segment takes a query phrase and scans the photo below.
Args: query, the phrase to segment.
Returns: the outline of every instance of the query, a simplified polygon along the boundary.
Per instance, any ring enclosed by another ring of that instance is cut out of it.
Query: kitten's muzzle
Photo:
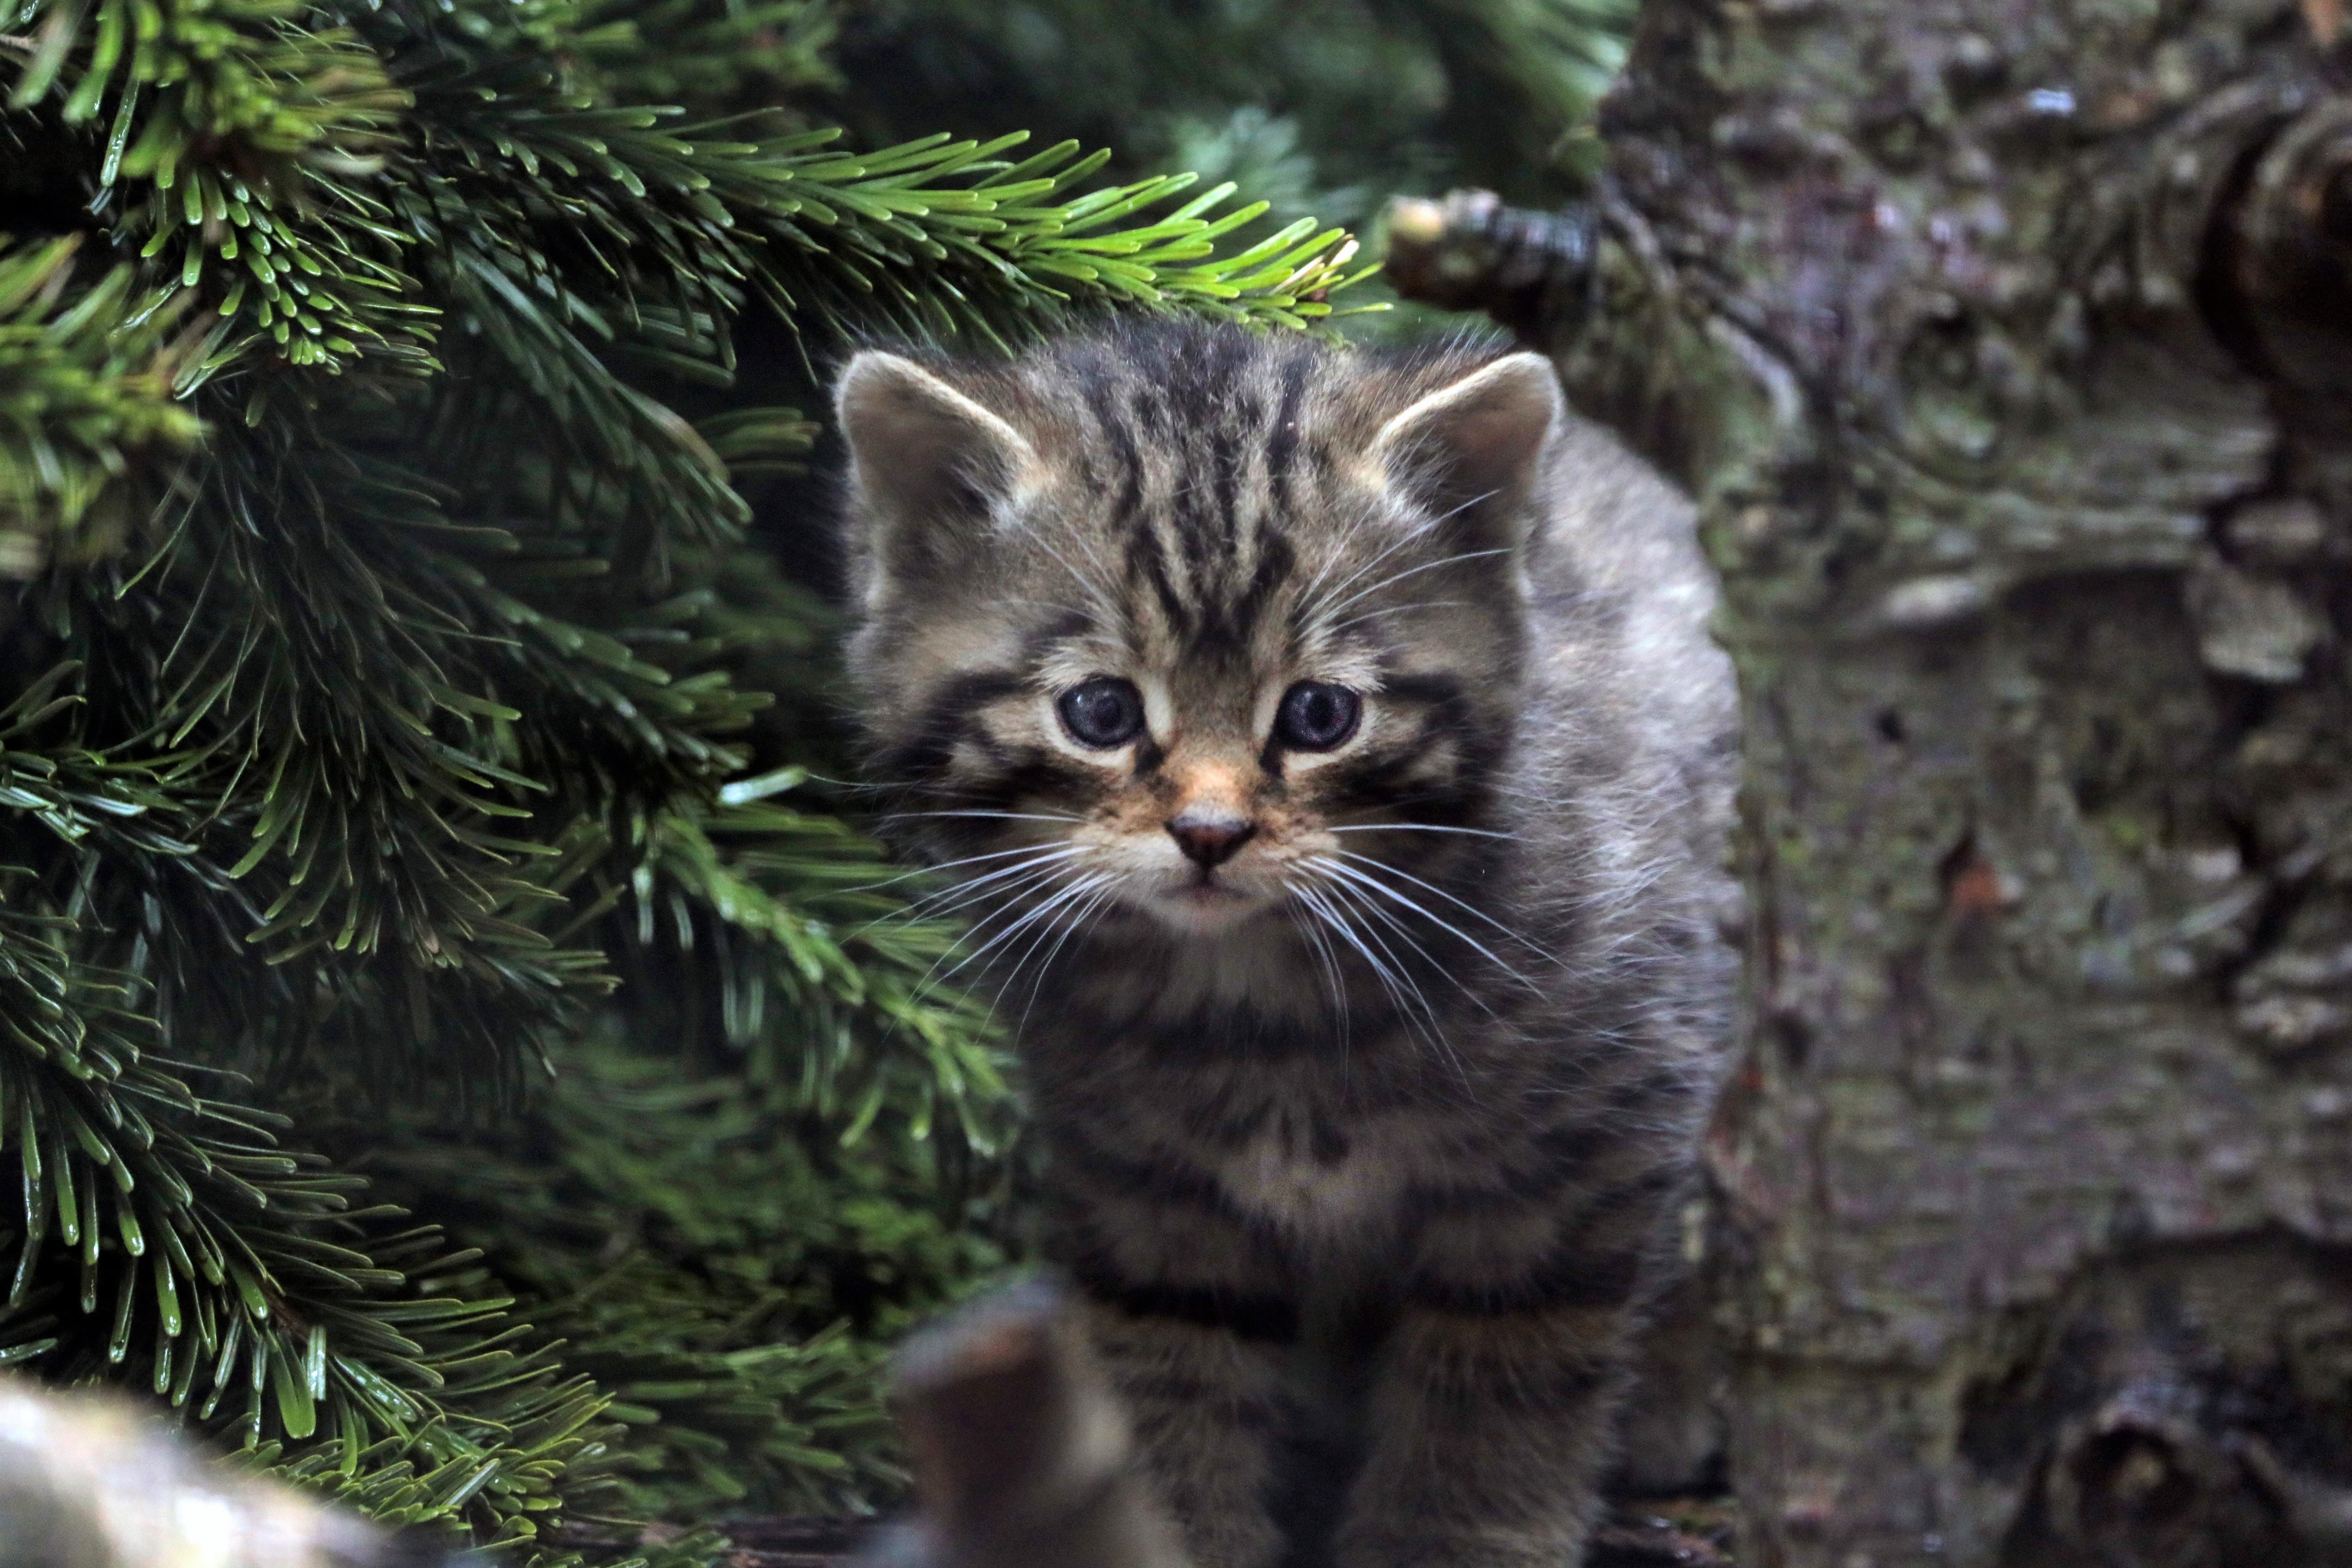
[[[1167,829],[1186,858],[1208,872],[1230,858],[1257,832],[1256,824],[1235,813],[1194,809],[1183,810],[1167,823]]]

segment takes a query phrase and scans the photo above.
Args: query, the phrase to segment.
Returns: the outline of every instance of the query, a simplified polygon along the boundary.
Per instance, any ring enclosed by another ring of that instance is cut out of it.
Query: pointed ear
[[[1391,483],[1412,491],[1442,519],[1512,519],[1516,531],[1496,543],[1514,548],[1525,539],[1522,502],[1534,484],[1540,456],[1563,413],[1563,401],[1552,365],[1539,353],[1523,352],[1509,355],[1423,397],[1390,420],[1374,437],[1370,454]]]
[[[880,576],[899,576],[948,562],[976,538],[993,504],[1013,494],[1038,465],[1036,452],[1012,426],[932,373],[898,355],[868,349],[854,357],[836,384],[836,412],[850,448],[855,498],[852,526],[863,531],[859,544]]]

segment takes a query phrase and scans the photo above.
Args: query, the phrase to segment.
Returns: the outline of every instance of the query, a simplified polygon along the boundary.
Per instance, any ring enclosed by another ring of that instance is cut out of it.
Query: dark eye
[[[1071,735],[1085,746],[1106,749],[1125,744],[1143,733],[1145,723],[1142,697],[1130,681],[1106,677],[1090,679],[1064,693],[1056,703],[1060,718]]]
[[[1354,733],[1361,715],[1360,695],[1347,687],[1305,680],[1292,686],[1283,697],[1275,723],[1275,737],[1286,747],[1303,751],[1328,751],[1343,743]]]

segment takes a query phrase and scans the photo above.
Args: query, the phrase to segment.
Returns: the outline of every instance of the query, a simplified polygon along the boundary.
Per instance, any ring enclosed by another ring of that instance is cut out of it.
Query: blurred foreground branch
[[[990,1296],[916,1336],[899,1352],[896,1404],[916,1468],[920,1520],[885,1536],[867,1559],[870,1568],[1183,1568],[1186,1559],[1144,1489],[1124,1417],[1089,1350],[1067,1295],[1047,1281],[1032,1280]]]
[[[13,1379],[0,1384],[0,1568],[391,1568],[395,1562],[417,1565],[440,1555],[402,1550],[397,1541],[352,1515],[318,1505],[292,1489],[228,1473],[199,1460],[188,1447],[128,1403],[86,1394],[56,1394]]]

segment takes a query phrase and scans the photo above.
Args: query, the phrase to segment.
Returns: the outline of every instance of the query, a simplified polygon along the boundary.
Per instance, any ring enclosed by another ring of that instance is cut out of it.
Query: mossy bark
[[[1744,692],[1749,1025],[1706,1151],[1719,1196],[1713,1270],[1731,1360],[1731,1456],[1749,1568],[1981,1564],[2243,1568],[2352,1562],[2352,705],[2344,651],[2352,600],[2352,176],[2342,176],[2346,26],[2341,0],[1650,0],[1629,75],[1604,111],[1611,169],[1595,206],[1600,240],[1570,287],[1547,284],[1540,326],[1581,405],[1617,425],[1699,495]]]

